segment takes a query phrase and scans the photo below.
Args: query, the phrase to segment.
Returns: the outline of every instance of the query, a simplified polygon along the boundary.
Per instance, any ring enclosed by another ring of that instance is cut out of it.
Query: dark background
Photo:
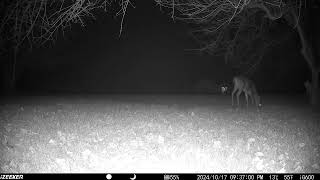
[[[223,58],[192,52],[185,50],[199,47],[188,34],[188,25],[181,22],[174,22],[166,12],[160,10],[154,2],[136,1],[135,8],[129,7],[125,16],[122,33],[119,38],[121,17],[113,18],[112,11],[106,14],[100,12],[96,13],[97,20],[87,18],[86,27],[75,25],[66,31],[64,36],[60,35],[54,45],[47,44],[41,48],[35,48],[31,51],[25,51],[19,54],[19,72],[17,88],[19,92],[107,92],[115,92],[168,93],[173,92],[177,93],[192,92],[196,83],[202,80],[210,80],[214,83],[225,83],[230,84],[233,76],[237,73],[229,65],[224,63]],[[300,53],[300,45],[298,36],[291,27],[287,26],[284,30],[292,34],[290,38],[280,45],[268,49],[258,70],[251,78],[255,81],[260,92],[304,92],[303,82],[309,78],[307,65]]]

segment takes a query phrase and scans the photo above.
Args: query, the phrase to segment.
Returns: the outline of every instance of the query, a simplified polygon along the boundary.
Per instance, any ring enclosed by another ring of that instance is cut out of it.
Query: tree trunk
[[[310,101],[311,105],[317,105],[319,103],[318,92],[319,94],[319,73],[317,69],[313,68],[312,69],[311,71],[312,75],[311,88]]]
[[[297,31],[299,35],[302,47],[301,52],[308,65],[311,72],[311,86],[309,94],[310,97],[309,98],[310,104],[314,106],[318,104],[319,102],[318,94],[319,90],[319,71],[317,67],[316,66],[316,61],[313,49],[312,48],[311,42],[308,42],[307,37],[303,29],[302,28],[300,23],[297,23]],[[295,13],[293,11],[293,16],[296,22],[298,22],[298,19]]]
[[[9,54],[8,56],[3,56],[2,58],[4,59],[2,63],[1,62],[2,68],[2,93],[5,95],[13,95],[16,91],[16,65],[17,55],[18,49],[14,49],[13,56]]]

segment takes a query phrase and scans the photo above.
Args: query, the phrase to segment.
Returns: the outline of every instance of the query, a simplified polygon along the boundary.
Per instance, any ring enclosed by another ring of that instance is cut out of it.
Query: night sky
[[[54,45],[47,44],[41,48],[35,48],[31,51],[24,51],[19,54],[19,61],[20,67],[17,87],[19,92],[109,92],[172,93],[180,93],[191,92],[199,81],[209,80],[215,83],[231,83],[232,77],[237,74],[234,70],[219,57],[187,51],[185,50],[199,47],[188,34],[188,25],[182,22],[174,22],[166,12],[160,10],[153,1],[135,1],[135,8],[129,7],[127,11],[121,36],[119,36],[121,17],[114,18],[112,13],[96,13],[96,20],[86,18],[86,28],[76,24],[66,31],[64,36],[60,35]],[[307,64],[300,54],[300,46],[297,34],[292,33],[291,37],[281,45],[268,49],[258,72],[251,78],[256,82],[258,90],[262,92],[303,92],[303,83],[308,77]],[[286,31],[294,31],[288,26]]]

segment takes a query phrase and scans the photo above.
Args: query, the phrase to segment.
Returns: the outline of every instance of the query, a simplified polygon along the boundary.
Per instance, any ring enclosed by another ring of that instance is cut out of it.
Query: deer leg
[[[238,108],[240,105],[239,97],[242,92],[242,91],[239,90],[237,93],[237,100]]]
[[[253,95],[252,94],[248,94],[248,101],[251,101],[251,104],[254,104],[253,97]]]
[[[232,92],[232,106],[234,106],[234,99],[233,101],[234,94],[236,91],[235,87]]]
[[[247,109],[249,105],[248,104],[248,94],[246,92],[245,95],[246,101]]]

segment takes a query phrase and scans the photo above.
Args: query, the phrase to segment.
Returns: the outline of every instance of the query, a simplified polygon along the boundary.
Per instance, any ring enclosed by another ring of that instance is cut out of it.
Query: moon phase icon
[[[134,173],[134,176],[131,178],[129,179],[134,180],[136,179],[136,175]]]

